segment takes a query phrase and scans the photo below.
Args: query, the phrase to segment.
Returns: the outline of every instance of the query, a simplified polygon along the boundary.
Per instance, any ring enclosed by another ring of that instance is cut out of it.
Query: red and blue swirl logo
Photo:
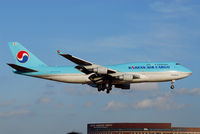
[[[28,61],[29,57],[29,56],[28,52],[27,52],[23,50],[21,52],[20,50],[17,54],[17,60],[21,63],[26,63]]]

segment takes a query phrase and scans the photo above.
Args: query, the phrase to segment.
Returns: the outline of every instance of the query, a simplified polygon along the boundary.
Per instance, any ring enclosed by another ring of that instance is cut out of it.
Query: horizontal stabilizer
[[[8,65],[14,69],[18,70],[16,71],[25,72],[37,72],[39,71],[28,68],[24,67],[14,64],[9,64],[8,62]]]

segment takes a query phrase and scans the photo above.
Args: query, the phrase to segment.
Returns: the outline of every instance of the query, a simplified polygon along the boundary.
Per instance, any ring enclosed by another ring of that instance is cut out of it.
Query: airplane
[[[137,62],[122,64],[102,66],[82,59],[62,52],[59,50],[57,50],[58,55],[60,55],[67,59],[76,64],[76,66],[63,66],[55,67],[49,66],[44,63],[18,42],[9,42],[8,44],[16,62],[16,64],[7,63],[9,66],[13,68],[13,72],[17,74],[50,80],[67,83],[87,84],[90,86],[97,88],[99,92],[106,90],[106,93],[110,93],[112,87],[119,88],[123,90],[128,90],[131,88],[130,83],[156,82],[160,82],[171,81],[171,89],[174,89],[175,80],[178,80],[187,77],[192,74],[192,71],[176,62]]]

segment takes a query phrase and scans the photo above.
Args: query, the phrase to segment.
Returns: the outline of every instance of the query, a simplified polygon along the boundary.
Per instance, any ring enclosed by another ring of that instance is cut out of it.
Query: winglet
[[[60,54],[64,54],[61,50],[57,50],[57,53]]]

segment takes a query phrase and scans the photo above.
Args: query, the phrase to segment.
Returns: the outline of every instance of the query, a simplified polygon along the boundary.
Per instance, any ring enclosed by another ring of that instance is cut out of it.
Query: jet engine
[[[119,77],[120,80],[128,81],[132,81],[134,77],[132,74],[124,74],[120,76]]]
[[[103,67],[96,67],[98,68],[94,68],[93,71],[98,74],[107,74],[108,73],[108,69]]]

